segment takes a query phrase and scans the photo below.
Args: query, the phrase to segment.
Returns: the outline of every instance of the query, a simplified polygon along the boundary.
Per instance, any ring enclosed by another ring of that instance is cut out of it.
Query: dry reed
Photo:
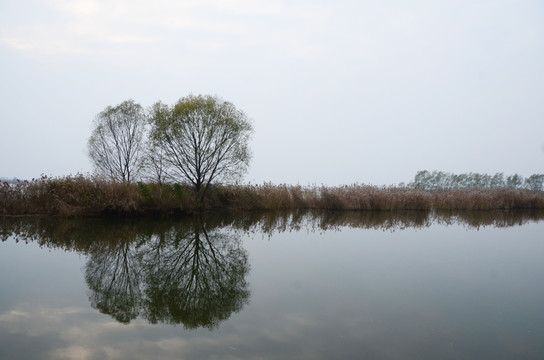
[[[493,189],[464,189],[429,191],[407,187],[380,187],[356,184],[336,187],[275,185],[268,183],[260,185],[217,185],[210,188],[202,207],[197,206],[192,188],[188,185],[144,183],[124,183],[108,181],[100,178],[77,175],[58,178],[43,177],[36,180],[0,185],[0,214],[7,215],[34,214],[44,214],[68,216],[95,216],[116,214],[125,215],[165,215],[193,213],[197,208],[212,209],[245,210],[305,210],[309,209],[328,210],[356,210],[379,211],[416,210],[493,210],[544,209],[544,192],[531,190]]]

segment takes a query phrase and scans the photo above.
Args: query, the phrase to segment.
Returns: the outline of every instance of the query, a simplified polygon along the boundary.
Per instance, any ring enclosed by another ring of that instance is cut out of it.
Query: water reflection
[[[17,241],[36,242],[42,247],[57,248],[88,256],[84,271],[91,306],[122,323],[129,323],[140,316],[151,323],[181,324],[186,328],[214,328],[249,303],[250,293],[247,278],[249,271],[248,255],[240,240],[242,234],[256,233],[269,235],[280,232],[305,230],[319,232],[347,228],[381,229],[391,231],[407,228],[425,228],[434,223],[448,224],[462,224],[469,228],[478,229],[485,226],[508,227],[541,221],[544,217],[544,212],[472,212],[450,213],[408,212],[316,212],[303,211],[211,215],[179,220],[149,219],[68,219],[37,217],[0,218],[0,239],[4,241],[11,237]]]
[[[180,223],[172,225],[158,233],[137,236],[130,241],[108,242],[108,245],[91,252],[85,270],[85,278],[90,290],[89,296],[92,306],[126,324],[139,315],[153,323],[161,322],[175,324],[182,324],[187,328],[207,327],[212,328],[242,308],[249,298],[248,284],[245,277],[249,269],[247,254],[235,236],[218,228],[207,229],[202,220],[196,217],[191,223]]]
[[[250,232],[260,232],[270,235],[287,231],[298,231],[302,230],[318,232],[339,230],[343,228],[374,229],[393,231],[409,228],[427,228],[434,224],[449,225],[461,225],[471,229],[478,229],[485,227],[507,228],[537,222],[544,220],[544,211],[475,211],[453,212],[404,211],[398,212],[359,211],[297,211],[293,212],[281,212],[251,213],[243,215],[224,217],[224,225],[232,226],[238,229]]]
[[[249,285],[245,278],[249,270],[247,251],[242,248],[237,234],[222,226],[216,221],[205,221],[198,217],[175,222],[160,220],[128,220],[108,221],[96,219],[83,219],[69,220],[45,218],[19,218],[3,219],[0,229],[3,241],[12,236],[18,241],[37,241],[41,246],[79,252],[88,256],[85,268],[85,279],[89,289],[89,299],[93,307],[123,323],[127,323],[140,316],[153,323],[183,324],[185,328],[214,327],[234,313],[240,311],[250,298]]]
[[[408,211],[398,212],[351,211],[288,211],[209,214],[203,217],[172,220],[158,219],[69,219],[46,217],[8,217],[0,218],[0,240],[4,241],[11,236],[17,241],[36,241],[42,246],[87,253],[111,243],[140,241],[169,232],[174,225],[182,234],[187,234],[187,229],[199,234],[207,229],[220,229],[250,233],[258,232],[270,235],[287,231],[321,231],[338,230],[342,228],[380,229],[393,231],[408,228],[426,228],[433,224],[450,225],[463,225],[470,229],[477,229],[488,226],[502,228],[519,226],[544,220],[544,211],[481,211],[447,212]],[[194,221],[200,222],[201,226],[196,226]],[[100,244],[95,242],[100,239]]]

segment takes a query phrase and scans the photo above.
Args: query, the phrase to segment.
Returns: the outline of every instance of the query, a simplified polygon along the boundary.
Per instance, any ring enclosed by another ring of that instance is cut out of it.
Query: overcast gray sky
[[[254,122],[255,132],[251,145],[254,156],[246,181],[300,184],[350,184],[355,182],[380,185],[410,181],[418,170],[439,170],[451,172],[518,173],[524,176],[544,172],[544,2],[540,0],[462,0],[364,1],[314,0],[310,1],[208,0],[73,0],[0,0],[0,176],[30,178],[43,174],[59,176],[92,171],[85,149],[94,116],[105,108],[131,98],[145,107],[159,100],[171,104],[190,93],[218,95],[245,111]]]

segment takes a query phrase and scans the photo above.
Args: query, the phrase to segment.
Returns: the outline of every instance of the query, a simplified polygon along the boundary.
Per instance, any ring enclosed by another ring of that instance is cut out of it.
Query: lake
[[[392,213],[366,212],[277,212],[273,213],[220,214],[174,220],[156,219],[69,219],[38,217],[0,218],[0,359],[485,359],[544,359],[544,213],[488,212],[438,214],[423,212]]]

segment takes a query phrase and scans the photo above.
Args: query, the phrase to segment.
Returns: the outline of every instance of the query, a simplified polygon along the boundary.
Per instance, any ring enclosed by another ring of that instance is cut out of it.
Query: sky
[[[189,94],[218,95],[248,114],[256,130],[250,144],[254,158],[243,182],[334,186],[353,183],[388,185],[411,181],[418,170],[518,174],[526,177],[544,170],[544,3],[540,0],[417,0],[411,1],[277,0],[153,0],[0,0],[0,177],[32,178],[93,172],[87,153],[87,143],[95,116],[105,108],[132,99],[146,108],[159,100],[169,105]]]

